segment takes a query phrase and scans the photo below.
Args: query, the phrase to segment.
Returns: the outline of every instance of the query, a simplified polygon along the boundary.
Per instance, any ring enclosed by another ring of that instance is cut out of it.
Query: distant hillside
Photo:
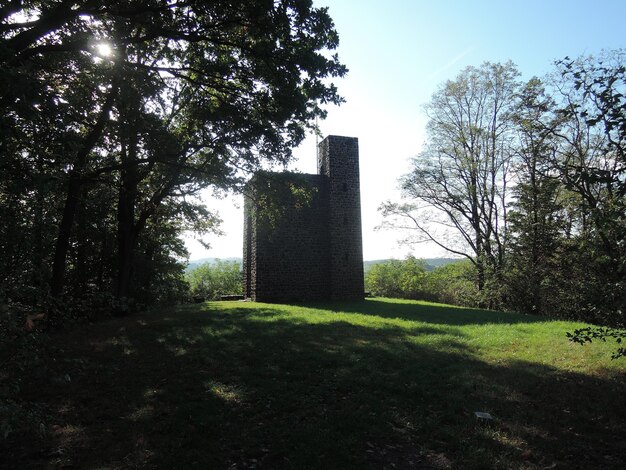
[[[189,271],[195,268],[200,265],[205,264],[215,264],[219,261],[233,262],[237,262],[242,265],[242,258],[237,257],[225,258],[220,258],[210,257],[208,258],[204,258],[190,261],[187,266],[186,270]]]
[[[466,258],[426,258],[428,259],[423,259],[426,264],[434,268],[461,261],[465,259]]]
[[[187,271],[191,270],[200,265],[205,263],[214,264],[218,261],[239,262],[237,263],[242,264],[242,258],[237,257],[221,258],[209,257],[190,261],[186,269]],[[426,263],[428,271],[434,270],[437,267],[460,261],[458,258],[427,258],[422,260]],[[374,265],[390,261],[390,259],[381,259],[377,260],[368,260],[364,261],[364,271],[367,272]]]
[[[380,259],[378,260],[368,260],[364,261],[364,272],[368,272],[371,267],[377,264],[381,264],[392,260],[390,259]]]
[[[453,263],[460,261],[460,259],[456,258],[427,258],[423,259],[427,266],[427,270],[431,271],[438,267]],[[379,260],[374,260],[364,261],[364,271],[367,273],[372,266],[390,261],[392,259],[383,259]]]

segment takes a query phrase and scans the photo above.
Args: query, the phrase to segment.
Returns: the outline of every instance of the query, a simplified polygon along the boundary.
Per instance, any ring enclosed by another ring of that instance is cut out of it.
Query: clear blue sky
[[[376,207],[386,199],[399,199],[396,180],[407,171],[408,160],[419,152],[425,138],[423,106],[442,82],[453,78],[467,65],[478,65],[485,61],[500,62],[511,60],[517,65],[524,80],[551,72],[553,62],[566,56],[575,57],[626,47],[626,35],[623,31],[626,19],[626,0],[565,1],[557,0],[496,1],[394,0],[315,0],[316,6],[328,6],[340,36],[339,57],[350,71],[347,77],[336,83],[347,102],[340,107],[329,108],[329,119],[319,124],[323,133],[358,137],[360,148],[364,259],[399,258],[411,252],[422,258],[445,255],[430,246],[398,247],[402,234],[373,230],[382,221]],[[225,237],[208,237],[213,249],[206,251],[190,240],[191,258],[241,256],[243,215],[238,197],[216,202],[207,194],[206,205],[219,209],[224,222]],[[291,167],[304,172],[315,172],[315,138],[310,138],[295,152],[297,159]]]

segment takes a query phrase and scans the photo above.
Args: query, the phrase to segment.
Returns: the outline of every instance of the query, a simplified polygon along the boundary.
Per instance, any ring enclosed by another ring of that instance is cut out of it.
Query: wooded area
[[[387,226],[410,233],[408,243],[431,242],[464,260],[431,270],[414,257],[374,265],[367,273],[367,286],[376,295],[422,299],[473,307],[461,308],[415,300],[373,299],[313,306],[243,302],[203,302],[242,287],[239,262],[208,263],[186,273],[182,232],[218,233],[220,219],[197,198],[201,190],[241,191],[252,172],[290,162],[293,150],[326,114],[323,106],[344,101],[331,81],[348,72],[337,57],[338,35],[326,8],[314,8],[311,0],[8,0],[0,5],[0,451],[0,468],[74,467],[79,468],[383,468],[624,468],[624,348],[598,343],[584,350],[570,343],[603,339],[626,340],[626,53],[622,50],[557,62],[551,75],[523,82],[514,63],[473,66],[441,85],[426,108],[429,120],[427,142],[401,182],[405,200],[381,205]],[[196,297],[199,305],[170,305]]]
[[[342,102],[328,77],[341,77],[347,70],[331,52],[339,42],[327,10],[313,8],[309,2],[286,1],[278,2],[110,2],[105,6],[89,1],[10,3],[2,9],[0,160],[0,302],[18,315],[44,313],[53,322],[111,312],[123,313],[152,304],[180,300],[187,292],[182,261],[187,255],[179,234],[190,229],[203,233],[220,230],[218,218],[194,198],[202,188],[239,189],[246,176],[266,163],[285,163],[316,117],[325,116],[321,104]],[[472,263],[476,294],[469,296],[477,306],[580,319],[614,327],[624,326],[625,295],[626,183],[625,53],[619,49],[600,56],[557,61],[552,75],[523,82],[514,63],[471,66],[441,86],[425,109],[429,117],[427,144],[401,182],[406,201],[384,203],[382,210],[392,228],[408,228],[416,235],[411,242],[430,241]]]
[[[478,67],[468,67],[455,78],[444,83],[426,107],[429,120],[427,141],[423,151],[413,160],[412,169],[401,181],[405,202],[386,202],[381,208],[389,227],[410,230],[409,243],[432,242],[451,253],[465,257],[474,267],[477,306],[576,319],[617,327],[624,327],[626,300],[626,56],[623,50],[604,52],[601,57],[566,58],[556,63],[554,73],[543,79],[533,78],[524,84],[515,65],[486,63]]]
[[[0,9],[0,104],[0,304],[11,303],[11,312],[46,312],[49,319],[60,324],[64,317],[95,315],[99,310],[123,313],[152,304],[176,300],[184,293],[183,270],[187,253],[180,236],[185,229],[205,233],[219,230],[219,219],[194,197],[208,186],[216,190],[238,189],[247,176],[263,164],[286,163],[316,119],[325,117],[324,104],[342,102],[329,78],[342,76],[347,70],[332,52],[339,40],[326,9],[313,8],[310,1],[159,1],[64,1],[10,2]]]

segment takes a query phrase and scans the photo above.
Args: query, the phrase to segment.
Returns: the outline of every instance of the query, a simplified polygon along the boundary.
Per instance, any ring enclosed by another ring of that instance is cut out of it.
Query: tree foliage
[[[425,299],[436,302],[454,305],[470,307],[478,307],[484,303],[482,296],[483,292],[479,291],[476,281],[477,275],[475,265],[466,259],[461,261],[444,265],[437,268],[427,274],[425,285]]]
[[[481,302],[481,297],[476,284],[476,266],[467,260],[461,260],[432,269],[422,260],[410,256],[403,260],[390,260],[375,264],[366,272],[365,279],[366,289],[377,296],[425,300],[461,306],[478,306]]]
[[[589,308],[598,322],[625,325],[624,310],[626,303],[626,99],[626,54],[622,51],[615,51],[595,59],[590,57],[573,60],[566,59],[558,63],[560,79],[556,84],[564,104],[557,110],[563,122],[557,132],[562,144],[555,162],[555,168],[564,186],[575,194],[579,201],[580,220],[579,237],[586,251],[592,255],[594,277],[589,284]]]
[[[402,178],[401,185],[403,194],[410,202],[403,204],[386,203],[382,212],[396,225],[406,222],[416,235],[414,241],[430,241],[452,253],[463,256],[476,265],[479,290],[485,289],[487,270],[499,273],[503,262],[506,243],[506,204],[512,154],[512,125],[511,116],[519,86],[517,69],[511,62],[504,64],[485,63],[480,67],[468,67],[453,80],[447,81],[433,96],[426,108],[428,118],[428,139],[422,152],[412,163],[412,171]]]
[[[426,266],[424,262],[409,255],[405,260],[390,260],[386,262],[373,265],[366,274],[365,279],[365,283],[366,289],[378,296],[416,299],[423,298],[424,292],[426,274]]]
[[[193,299],[210,300],[219,300],[222,295],[241,295],[243,292],[243,283],[240,263],[236,261],[226,261],[218,260],[214,263],[205,263],[198,266],[186,273],[185,278],[189,285],[191,295]]]
[[[469,67],[435,93],[427,109],[430,121],[425,149],[413,162],[412,171],[400,180],[406,203],[386,203],[381,207],[389,225],[412,230],[417,236],[408,241],[431,241],[452,253],[466,256],[476,269],[475,283],[480,304],[539,314],[579,319],[615,328],[626,327],[626,152],[626,56],[623,50],[604,52],[601,56],[557,61],[554,74],[542,80],[533,78],[524,84],[519,84],[517,71],[512,64],[485,64],[480,68]],[[573,341],[582,343],[597,339],[623,339],[619,329],[592,328],[577,331],[570,335]]]
[[[555,102],[547,95],[544,84],[534,77],[522,89],[512,116],[518,143],[513,167],[516,175],[516,183],[512,192],[514,197],[508,217],[509,225],[509,240],[506,275],[508,305],[516,310],[544,314],[555,311],[562,299],[552,294],[563,284],[564,278],[559,261],[565,254],[565,240],[561,237],[567,226],[573,225],[564,207],[563,199],[567,193],[551,170],[551,161],[556,150],[557,143],[551,130]]]
[[[183,230],[216,231],[220,220],[195,198],[203,188],[238,189],[248,173],[266,164],[285,164],[316,118],[325,117],[324,104],[342,102],[330,80],[347,72],[333,52],[339,40],[326,8],[314,8],[311,1],[294,0],[225,2],[213,1],[116,0],[102,3],[89,0],[35,1],[9,3],[0,9],[0,169],[0,218],[8,223],[0,225],[0,287],[9,297],[48,307],[74,299],[113,297],[123,313],[134,304],[175,299],[183,288],[181,260],[186,254],[178,236]]]

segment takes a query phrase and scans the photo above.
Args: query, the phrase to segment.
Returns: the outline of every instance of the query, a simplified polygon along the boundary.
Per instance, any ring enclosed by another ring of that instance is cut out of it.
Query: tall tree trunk
[[[115,294],[117,299],[124,300],[128,300],[131,293],[131,283],[133,271],[133,267],[135,246],[135,237],[132,230],[128,231],[120,231],[118,242],[118,253],[116,293]]]
[[[120,185],[118,197],[117,218],[118,225],[117,230],[117,272],[115,290],[115,297],[121,301],[122,306],[127,304],[132,276],[134,252],[136,240],[135,213],[137,200],[139,177],[136,163],[138,149],[137,120],[136,109],[126,109],[128,114],[121,124],[120,132],[121,144],[121,159],[122,167],[120,171]],[[127,313],[122,307],[118,313]]]
[[[34,214],[33,247],[33,285],[37,287],[40,291],[45,288],[44,245],[43,236],[44,219],[45,191],[43,183],[43,159],[39,154],[36,163],[37,181],[35,191]]]
[[[52,296],[57,297],[63,293],[65,281],[66,263],[72,229],[77,209],[82,180],[81,182],[80,170],[75,167],[70,175],[64,208],[57,238],[54,252],[51,285],[51,292]]]
[[[115,293],[116,298],[121,299],[128,298],[130,292],[135,248],[137,237],[135,225],[135,198],[133,188],[123,187],[120,192],[118,204],[118,233],[117,240],[118,244],[117,257],[117,279]]]
[[[75,289],[81,294],[86,291],[89,278],[89,274],[87,268],[87,246],[88,240],[86,234],[87,221],[86,214],[86,209],[84,201],[84,197],[86,196],[87,188],[83,187],[77,210],[77,240],[75,282]]]
[[[66,198],[54,251],[51,285],[51,294],[56,298],[63,293],[65,280],[66,266],[66,261],[72,229],[75,219],[83,181],[83,175],[87,162],[87,158],[102,135],[109,118],[109,114],[113,106],[118,89],[115,79],[100,112],[97,122],[86,137],[82,147],[76,157],[73,168],[70,173]]]

